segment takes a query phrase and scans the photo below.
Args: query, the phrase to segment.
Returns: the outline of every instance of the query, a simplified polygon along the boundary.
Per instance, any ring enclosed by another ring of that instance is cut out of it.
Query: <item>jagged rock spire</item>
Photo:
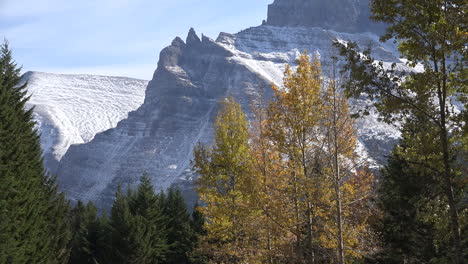
[[[196,43],[200,43],[201,41],[196,32],[194,29],[195,28],[190,28],[188,35],[186,39],[186,41],[187,45],[196,44]]]

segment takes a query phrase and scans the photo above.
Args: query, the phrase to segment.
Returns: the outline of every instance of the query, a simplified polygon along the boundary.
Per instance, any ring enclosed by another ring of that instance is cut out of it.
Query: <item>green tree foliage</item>
[[[190,259],[190,263],[195,264],[201,264],[208,263],[208,257],[201,252],[200,250],[202,238],[207,235],[207,232],[205,226],[206,221],[204,216],[201,211],[198,203],[196,203],[193,209],[191,225],[192,231],[194,235],[194,247],[189,254]]]
[[[163,211],[167,221],[166,225],[167,231],[167,242],[169,246],[169,252],[167,255],[167,263],[190,263],[190,257],[189,255],[193,250],[197,242],[194,231],[192,227],[192,220],[185,203],[183,196],[179,190],[172,187],[167,191],[166,202]],[[201,221],[198,218],[197,221]]]
[[[103,231],[103,226],[105,226],[102,221],[105,217],[99,219],[97,208],[90,202],[85,206],[80,200],[71,212],[71,227],[73,231],[73,236],[70,242],[71,256],[70,254],[69,264],[74,264],[87,263],[91,264],[98,263],[101,256],[100,250],[103,245],[102,238],[106,236]]]
[[[184,199],[180,191],[171,187],[166,194],[163,192],[156,194],[149,178],[146,174],[141,177],[139,187],[134,191],[128,189],[125,194],[119,187],[108,221],[106,216],[101,217],[97,222],[92,208],[84,208],[82,204],[78,204],[74,211],[78,212],[81,223],[89,220],[88,224],[84,224],[84,230],[76,233],[90,234],[96,227],[100,239],[92,240],[91,247],[88,239],[78,240],[78,245],[83,247],[77,251],[85,260],[93,259],[88,256],[93,256],[97,263],[178,263],[182,264],[197,263],[204,263],[204,258],[202,254],[195,254],[194,250],[200,236],[198,232],[202,232],[204,219],[201,215],[195,214],[196,221],[193,221],[186,207]],[[93,251],[93,246],[97,244],[97,250]],[[79,225],[74,224],[75,228],[80,229]],[[194,232],[195,228],[200,231]]]
[[[400,155],[395,152],[389,161],[383,175],[380,190],[380,206],[384,214],[382,223],[380,227],[382,232],[383,246],[382,256],[386,263],[401,263],[401,260],[405,260],[405,263],[428,263],[436,254],[436,249],[434,246],[434,228],[429,224],[424,222],[418,213],[422,195],[427,189],[426,175],[411,171],[410,167]]]
[[[206,221],[204,216],[201,212],[200,207],[198,203],[196,203],[193,210],[192,215],[192,224],[191,222],[192,229],[197,236],[204,235],[206,235],[205,222]]]
[[[144,175],[138,188],[135,192],[129,189],[125,195],[120,188],[116,194],[116,199],[112,207],[109,223],[110,231],[109,251],[107,255],[111,261],[110,263],[164,263],[167,252],[166,229],[161,206],[148,177]]]
[[[462,142],[466,142],[466,131],[467,101],[467,85],[466,80],[468,59],[467,46],[468,38],[467,1],[461,0],[371,0],[371,7],[374,19],[388,23],[389,27],[381,40],[386,41],[392,38],[399,42],[399,50],[407,60],[407,67],[423,66],[424,71],[416,71],[404,72],[394,64],[389,68],[384,67],[383,63],[376,63],[369,50],[360,53],[355,44],[343,45],[337,43],[348,62],[344,70],[349,72],[349,81],[346,88],[347,95],[357,97],[365,94],[376,101],[375,105],[384,120],[390,123],[397,121],[409,123],[416,119],[426,122],[424,127],[433,136],[429,141],[412,146],[415,154],[404,157],[413,164],[419,164],[418,171],[432,168],[432,172],[426,176],[437,178],[434,184],[441,189],[445,197],[441,203],[445,203],[449,210],[434,217],[448,221],[447,229],[442,233],[451,234],[446,238],[452,243],[452,250],[449,254],[454,263],[465,263],[462,242],[463,234],[466,234],[467,227],[460,218],[466,214],[466,209],[458,206],[466,190],[466,162],[459,162],[462,158]],[[431,162],[421,162],[421,158],[428,155],[415,155],[429,148]],[[463,105],[459,111],[454,108],[457,103]]]
[[[383,221],[380,226],[379,230],[382,236],[383,248],[381,255],[386,263],[422,263],[450,263],[451,261],[450,219],[445,217],[449,212],[443,186],[440,182],[439,173],[437,166],[437,146],[429,143],[435,136],[434,131],[428,128],[429,124],[423,117],[407,122],[403,130],[403,137],[401,143],[395,148],[383,173],[379,189],[379,195],[378,204],[383,214]],[[468,220],[466,216],[460,215],[460,222],[462,226],[466,226]]]
[[[136,190],[129,189],[125,192],[119,187],[116,193],[116,197],[109,217],[104,214],[99,217],[97,208],[91,203],[85,205],[79,201],[70,214],[70,224],[72,232],[72,238],[69,243],[71,253],[68,263],[99,263],[103,264],[120,263],[161,263],[200,264],[207,263],[205,255],[201,252],[196,251],[202,236],[207,235],[204,226],[204,218],[198,209],[191,216],[187,210],[183,196],[178,189],[170,188],[166,194],[162,192],[156,195],[148,175],[144,174],[141,178],[139,186]]]
[[[20,69],[13,60],[9,44],[5,41],[0,48],[0,263],[65,263],[69,253],[67,246],[70,234],[66,219],[69,208],[68,202],[57,191],[54,180],[44,170],[41,150],[35,124],[32,119],[32,109],[26,110],[27,99],[25,90],[26,84],[21,84]]]

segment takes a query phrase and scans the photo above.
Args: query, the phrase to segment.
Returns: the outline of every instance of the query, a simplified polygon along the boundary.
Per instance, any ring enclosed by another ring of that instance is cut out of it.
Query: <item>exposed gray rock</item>
[[[266,97],[271,96],[270,83],[281,85],[285,63],[294,64],[301,51],[305,49],[314,54],[320,54],[325,62],[331,51],[331,42],[335,39],[348,39],[356,41],[362,45],[372,45],[379,59],[389,62],[398,62],[398,55],[394,45],[380,45],[376,40],[378,36],[368,33],[358,34],[338,33],[315,28],[292,28],[274,27],[265,25],[243,31],[235,35],[222,33],[215,42],[204,35],[200,40],[193,30],[189,32],[186,43],[180,38],[175,38],[171,45],[161,52],[157,70],[148,85],[144,104],[137,110],[131,113],[114,128],[99,134],[89,143],[71,146],[61,161],[58,172],[60,186],[72,200],[94,201],[98,206],[107,208],[111,203],[118,184],[134,186],[144,171],[148,172],[156,188],[162,190],[175,183],[185,189],[187,196],[193,199],[193,175],[190,169],[193,147],[199,142],[210,144],[213,140],[213,122],[219,106],[218,102],[228,95],[232,95],[250,116],[250,107],[255,98],[263,91]],[[390,127],[377,121],[375,114],[359,122],[360,153],[363,158],[368,159],[376,166],[382,162],[382,158],[398,138],[398,132]],[[363,99],[352,103],[352,107],[359,108],[369,103]]]
[[[286,26],[295,27],[299,26],[308,27],[319,27],[325,29],[329,29],[341,32],[374,32],[379,33],[383,31],[384,27],[382,24],[373,22],[369,19],[370,13],[369,4],[369,0],[275,0],[268,8],[268,15],[267,24],[274,26]]]
[[[187,46],[188,45],[196,45],[201,43],[201,41],[200,39],[193,28],[192,27],[189,31],[188,35],[186,39]]]
[[[315,1],[277,0],[270,8],[269,20],[267,24],[242,31],[236,34],[221,33],[215,42],[204,35],[200,39],[192,28],[189,32],[185,42],[179,36],[161,52],[157,69],[147,88],[145,101],[139,109],[131,113],[114,128],[99,134],[89,143],[72,146],[60,162],[59,170],[59,180],[61,187],[72,200],[94,201],[98,206],[107,208],[111,203],[118,184],[134,186],[144,171],[149,174],[156,188],[162,190],[175,183],[185,189],[188,197],[194,198],[193,183],[194,176],[190,169],[193,147],[199,142],[210,144],[213,140],[213,125],[220,101],[230,94],[240,103],[250,118],[250,105],[263,92],[265,97],[271,96],[271,83],[281,86],[285,64],[293,64],[303,50],[321,57],[324,67],[324,74],[328,72],[327,61],[333,53],[332,41],[354,41],[363,47],[371,46],[378,60],[384,61],[386,65],[397,63],[399,67],[404,67],[394,43],[382,44],[378,42],[378,36],[372,33],[348,33],[357,31],[362,12],[357,2],[347,1],[341,9],[351,12],[351,17],[345,18],[335,15],[340,21],[329,20],[319,25],[307,21],[306,14],[294,21],[294,13],[303,8],[314,10]],[[384,162],[384,157],[399,137],[398,129],[379,122],[375,113],[358,121],[359,155],[376,167]],[[351,102],[352,108],[359,109],[371,103],[364,98]],[[324,1],[319,1],[323,8],[332,8]],[[354,24],[353,28],[347,28],[347,23]],[[317,26],[334,29],[329,30]],[[350,19],[351,23],[344,20]]]
[[[112,200],[118,184],[124,185],[135,185],[144,171],[148,172],[158,190],[163,189],[178,181],[190,166],[193,146],[199,142],[209,143],[212,139],[212,124],[218,108],[218,102],[228,94],[232,94],[242,102],[247,110],[253,96],[251,92],[269,86],[267,82],[243,65],[231,61],[232,53],[222,46],[205,36],[200,41],[192,29],[185,44],[180,38],[176,38],[169,47],[165,48],[161,53],[157,69],[152,80],[148,85],[144,104],[137,110],[130,113],[128,118],[120,122],[117,127],[97,135],[90,143],[72,146],[62,160],[58,171],[60,184],[62,188],[72,200],[94,201],[100,206],[108,206]]]

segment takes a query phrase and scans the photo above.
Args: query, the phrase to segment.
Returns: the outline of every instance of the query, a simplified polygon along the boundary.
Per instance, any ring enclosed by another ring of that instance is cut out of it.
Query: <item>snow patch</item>
[[[121,77],[114,77],[87,75],[55,74],[36,72],[27,72],[22,80],[27,82],[27,95],[31,97],[26,107],[34,107],[34,118],[41,135],[41,145],[45,153],[52,153],[56,159],[60,160],[72,144],[81,144],[91,141],[97,133],[107,130],[116,126],[118,122],[127,117],[129,112],[136,110],[143,103],[147,81]]]

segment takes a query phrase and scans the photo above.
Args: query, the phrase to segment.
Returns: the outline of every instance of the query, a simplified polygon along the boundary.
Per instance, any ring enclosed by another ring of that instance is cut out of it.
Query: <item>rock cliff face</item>
[[[330,56],[334,54],[331,41],[355,41],[363,47],[371,46],[377,58],[387,64],[396,63],[401,67],[405,67],[400,59],[395,45],[378,43],[378,36],[372,33],[341,33],[314,25],[295,27],[282,25],[264,25],[247,29],[235,34],[221,33],[215,42],[204,36],[200,38],[191,29],[185,41],[177,37],[169,47],[165,48],[161,53],[157,69],[147,88],[144,104],[137,110],[131,113],[114,128],[98,134],[89,143],[71,146],[61,161],[58,173],[61,186],[71,200],[94,201],[99,207],[107,207],[111,204],[117,184],[134,186],[144,171],[148,172],[156,188],[163,189],[175,184],[184,187],[189,194],[193,186],[193,175],[190,169],[193,148],[198,142],[213,143],[213,122],[219,106],[219,101],[230,95],[240,102],[250,118],[250,105],[261,94],[267,97],[271,95],[270,83],[281,86],[285,64],[294,64],[301,51],[306,50],[322,59],[325,73],[329,72],[328,64]],[[358,122],[359,149],[359,155],[373,166],[378,166],[384,162],[384,157],[399,137],[398,129],[379,122],[375,112]],[[286,6],[301,9],[297,4],[303,3],[302,7],[307,9],[312,1],[288,0],[292,3]],[[351,101],[351,106],[358,109],[372,102],[363,99]],[[270,5],[269,23],[274,24],[274,11]],[[274,1],[273,9],[280,5],[290,3],[287,1]],[[338,25],[343,25],[347,22],[341,21]]]
[[[136,184],[144,171],[148,172],[158,189],[165,189],[180,179],[189,167],[193,146],[199,142],[211,143],[212,125],[218,106],[218,101],[223,99],[229,93],[247,104],[251,101],[252,92],[260,90],[260,86],[268,86],[268,82],[258,76],[243,65],[231,61],[232,53],[214,41],[203,36],[201,41],[192,29],[185,42],[177,37],[170,46],[161,52],[157,70],[147,88],[145,102],[138,110],[130,113],[128,118],[120,122],[117,127],[97,135],[90,143],[72,146],[62,160],[59,169],[59,182],[70,198],[77,200],[93,200],[99,205],[109,205],[119,183],[124,186]]]
[[[273,4],[269,5],[268,10],[268,15],[267,24],[274,26],[284,26],[295,27],[299,26],[306,27],[316,27],[333,30],[341,32],[381,32],[384,28],[382,24],[373,23],[369,18],[370,14],[369,4],[369,0],[275,0]]]

